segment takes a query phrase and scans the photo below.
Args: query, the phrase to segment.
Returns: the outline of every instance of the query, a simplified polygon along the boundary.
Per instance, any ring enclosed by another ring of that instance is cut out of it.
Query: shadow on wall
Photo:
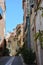
[[[0,56],[9,56],[9,49],[5,47],[7,46],[6,39],[4,39],[0,47]]]

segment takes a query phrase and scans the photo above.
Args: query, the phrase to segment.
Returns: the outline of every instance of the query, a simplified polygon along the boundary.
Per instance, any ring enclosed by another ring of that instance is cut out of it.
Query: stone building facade
[[[31,42],[30,35],[30,0],[24,0],[22,1],[23,5],[22,4],[24,13],[23,18],[23,26],[24,24],[23,31],[24,31],[23,34],[24,34],[23,37],[25,38],[23,38],[25,46],[28,48],[32,47],[31,46]],[[28,42],[28,40],[29,40],[29,41]]]
[[[43,53],[43,49],[41,49],[40,42],[40,40],[38,38],[35,42],[34,38],[37,32],[38,33],[40,31],[38,30],[43,31],[43,20],[42,22],[43,18],[42,14],[43,12],[43,1],[41,0],[35,0],[35,4],[31,4],[31,12],[30,16],[31,14],[30,19],[30,24],[31,36],[31,46],[34,52],[35,50],[36,54],[37,58],[36,57],[37,61],[37,64],[39,65],[43,65],[43,60],[42,62],[43,59],[43,55],[42,57]]]
[[[19,48],[21,48],[23,45],[23,24],[18,24],[16,28],[16,32],[18,40],[17,43]]]
[[[5,0],[0,0],[0,45],[1,47],[1,43],[4,38],[5,30]]]

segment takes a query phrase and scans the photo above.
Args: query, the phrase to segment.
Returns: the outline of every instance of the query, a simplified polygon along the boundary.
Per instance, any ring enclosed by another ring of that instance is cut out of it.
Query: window
[[[9,41],[8,39],[8,43],[11,43],[10,39]]]
[[[30,10],[31,9],[27,8],[27,15],[30,15]]]
[[[10,48],[11,41],[9,39],[8,42],[8,47]]]
[[[21,39],[19,40],[18,41],[17,45],[20,46],[21,44]]]
[[[2,19],[2,15],[0,13],[0,21]]]
[[[29,17],[28,16],[26,17],[27,27],[29,24]]]
[[[34,4],[34,0],[30,0],[31,5],[33,2]]]
[[[32,31],[34,31],[34,27],[33,26]]]
[[[35,0],[30,0],[30,4],[33,9],[33,7],[35,2],[33,1]]]
[[[31,14],[30,13],[30,5],[29,0],[27,0],[27,15]]]
[[[17,33],[17,36],[20,35],[21,31],[20,29]]]
[[[28,2],[29,4],[29,0],[26,0],[26,4]]]
[[[10,48],[10,43],[8,43],[8,47]]]
[[[41,31],[40,36],[40,41],[41,47],[43,50],[43,31]]]
[[[2,18],[3,11],[1,7],[0,8],[0,21]]]
[[[29,9],[29,3],[27,1],[27,6]]]
[[[1,7],[0,8],[0,13],[2,16],[3,11]]]
[[[12,39],[15,41],[16,41],[16,38]]]
[[[1,36],[0,38],[0,42],[2,40]]]
[[[24,3],[26,0],[23,0]]]
[[[31,6],[33,9],[34,5],[34,4],[32,4]]]
[[[32,15],[32,9],[34,6],[34,4],[31,4],[30,12]]]

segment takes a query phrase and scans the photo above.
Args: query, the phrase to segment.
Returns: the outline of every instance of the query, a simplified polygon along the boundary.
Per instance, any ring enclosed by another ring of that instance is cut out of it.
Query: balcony
[[[21,25],[19,25],[21,24],[17,25],[16,30],[17,28],[16,32],[17,31],[21,29]]]
[[[17,36],[20,35],[21,31],[20,29],[18,32],[17,30]]]

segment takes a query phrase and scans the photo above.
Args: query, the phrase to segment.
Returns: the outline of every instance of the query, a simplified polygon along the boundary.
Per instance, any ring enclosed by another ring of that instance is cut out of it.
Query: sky
[[[15,27],[16,29],[17,24],[21,24],[23,21],[23,13],[22,4],[22,0],[6,0],[6,34],[8,32],[12,32]]]

